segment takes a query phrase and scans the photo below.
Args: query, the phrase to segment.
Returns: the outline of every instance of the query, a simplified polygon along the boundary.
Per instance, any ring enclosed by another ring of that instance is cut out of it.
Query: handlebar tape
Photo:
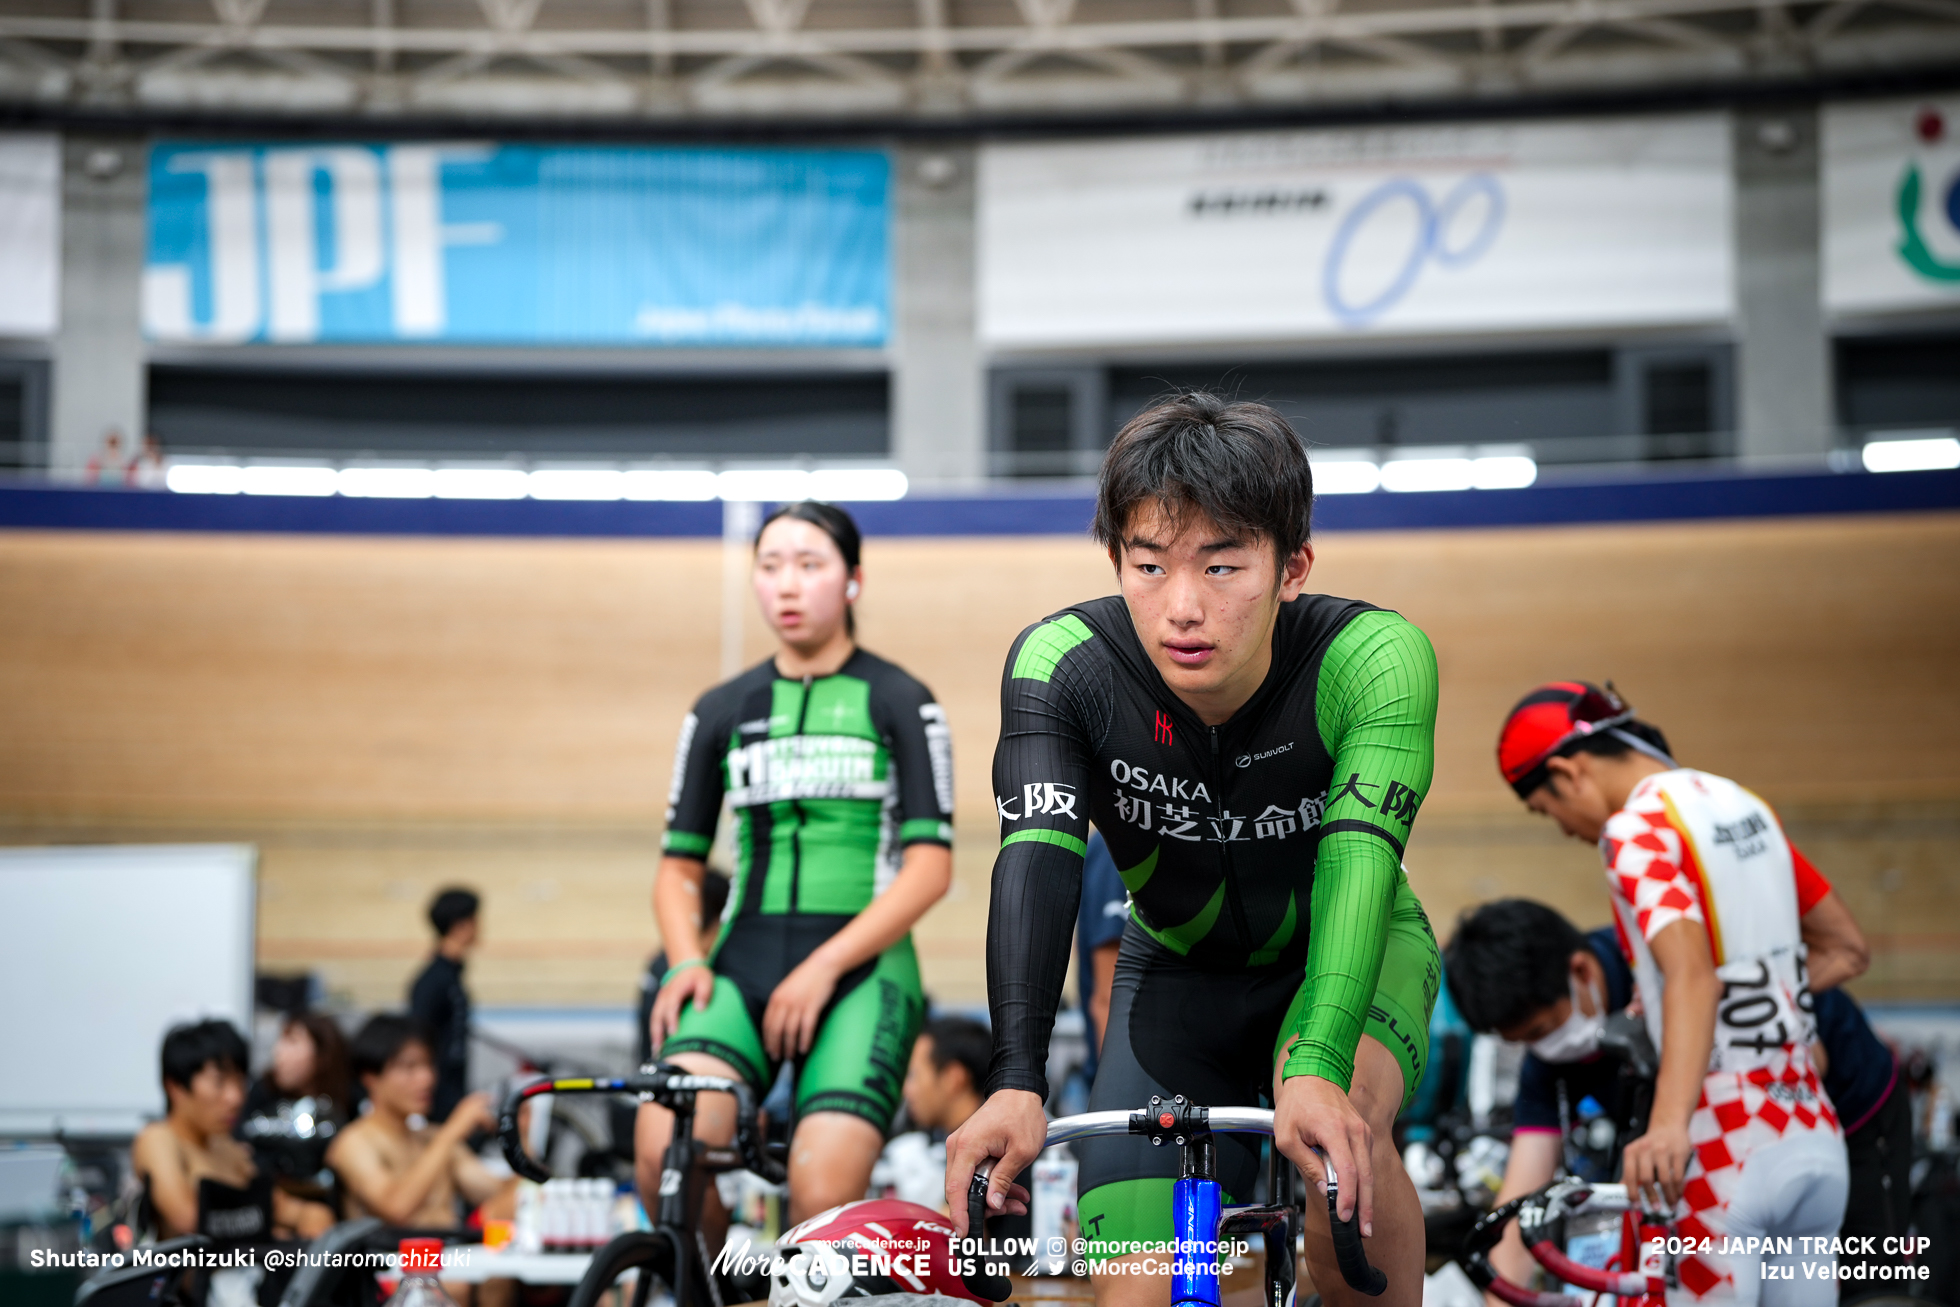
[[[1534,1258],[1558,1279],[1576,1288],[1623,1297],[1640,1297],[1652,1292],[1665,1292],[1665,1285],[1636,1272],[1614,1272],[1601,1270],[1574,1261],[1548,1239],[1531,1244],[1530,1250]]]
[[[1363,1294],[1374,1297],[1386,1292],[1387,1280],[1385,1274],[1368,1262],[1360,1233],[1358,1200],[1354,1213],[1344,1222],[1337,1213],[1338,1185],[1329,1167],[1327,1192],[1328,1215],[1337,1264],[1346,1283]]]
[[[968,1240],[979,1241],[984,1239],[987,1215],[987,1197],[994,1160],[989,1159],[976,1168],[969,1183],[967,1195]],[[984,1261],[977,1261],[975,1270],[960,1277],[968,1289],[979,1297],[994,1303],[1004,1302],[1011,1296],[1012,1290],[1009,1280],[1004,1276],[987,1273]]]

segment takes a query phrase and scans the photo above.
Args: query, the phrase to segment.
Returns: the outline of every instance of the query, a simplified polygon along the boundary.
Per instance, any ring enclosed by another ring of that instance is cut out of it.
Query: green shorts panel
[[[802,1058],[796,1086],[796,1108],[799,1118],[815,1112],[840,1111],[863,1118],[883,1131],[896,1114],[911,1048],[923,1020],[924,1003],[915,950],[908,936],[851,976],[824,1014],[810,1052]],[[707,1010],[684,1006],[677,1030],[660,1049],[662,1059],[689,1052],[705,1053],[731,1063],[759,1096],[767,1092],[781,1066],[766,1055],[759,1032],[761,1013],[767,1002],[748,997],[727,977],[718,975]]]

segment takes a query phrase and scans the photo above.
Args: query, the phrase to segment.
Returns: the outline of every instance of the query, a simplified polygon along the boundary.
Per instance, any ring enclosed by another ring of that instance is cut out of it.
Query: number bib
[[[1815,1037],[1813,998],[1807,987],[1807,971],[1802,944],[1760,957],[1731,961],[1717,968],[1716,974],[1722,985],[1709,1071],[1742,1074],[1779,1063],[1789,1045],[1808,1045]]]

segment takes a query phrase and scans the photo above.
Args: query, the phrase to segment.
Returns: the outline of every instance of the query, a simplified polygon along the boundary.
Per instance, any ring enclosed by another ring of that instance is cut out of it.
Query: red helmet
[[[1545,782],[1544,768],[1546,761],[1572,741],[1632,723],[1634,714],[1609,683],[1604,689],[1587,682],[1574,681],[1543,684],[1522,698],[1505,719],[1496,749],[1500,772],[1523,799]]]
[[[899,1294],[938,1295],[979,1303],[992,1303],[967,1284],[953,1260],[951,1243],[954,1233],[949,1218],[919,1204],[892,1199],[871,1199],[844,1204],[819,1214],[787,1231],[778,1243],[779,1269],[771,1275],[769,1307],[826,1307],[843,1299]]]

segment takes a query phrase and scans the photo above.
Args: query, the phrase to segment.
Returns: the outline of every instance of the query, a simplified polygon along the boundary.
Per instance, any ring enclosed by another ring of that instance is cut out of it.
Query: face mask
[[[1576,979],[1569,979],[1571,999],[1571,1013],[1564,1023],[1547,1035],[1529,1045],[1531,1051],[1545,1062],[1564,1063],[1582,1060],[1597,1052],[1605,1018],[1604,996],[1594,987],[1593,994],[1595,1015],[1587,1016],[1582,1009]]]

